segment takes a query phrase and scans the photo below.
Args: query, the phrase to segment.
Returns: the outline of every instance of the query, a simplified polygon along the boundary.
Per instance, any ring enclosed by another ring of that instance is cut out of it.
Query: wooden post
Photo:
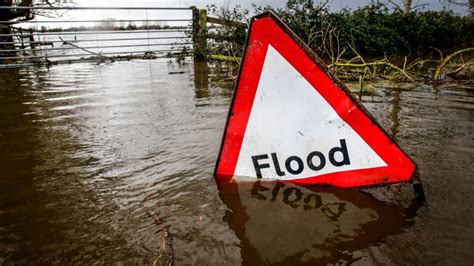
[[[194,59],[197,60],[207,60],[207,32],[208,34],[207,27],[207,10],[203,9],[199,9],[195,7],[192,7],[193,21],[193,37]]]

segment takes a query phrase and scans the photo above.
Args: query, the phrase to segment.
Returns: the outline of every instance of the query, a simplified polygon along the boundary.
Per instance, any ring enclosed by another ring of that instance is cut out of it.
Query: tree
[[[119,27],[119,23],[113,18],[105,18],[96,24],[96,28],[104,30],[111,30],[116,28]]]
[[[33,18],[31,11],[28,9],[19,9],[15,10],[11,9],[1,9],[0,12],[0,20],[3,21],[7,21],[19,18],[23,20],[28,20]],[[16,6],[31,6],[32,4],[32,0],[22,0],[20,1],[15,3]],[[13,6],[13,0],[0,0],[0,6]]]
[[[0,21],[23,20],[28,20],[33,19],[33,15],[29,9],[0,9]],[[0,44],[0,49],[14,49],[12,32],[11,27],[11,23],[7,23],[1,24],[0,22],[0,34],[3,34],[0,37],[0,42],[6,43],[1,45]],[[13,6],[14,4],[18,6],[32,6],[32,0],[24,0],[17,2],[18,1],[13,2],[13,0],[0,0],[0,6]],[[1,53],[0,55],[5,56],[9,56],[15,53]]]
[[[412,2],[412,0],[403,0],[403,13],[404,15],[408,15],[410,13]]]
[[[429,4],[421,4],[414,6],[412,5],[414,1],[410,0],[403,0],[402,7],[393,0],[387,0],[390,4],[394,5],[396,9],[400,10],[404,15],[408,15],[411,11],[419,7],[425,6]],[[446,4],[450,4],[467,7],[468,8],[471,15],[471,16],[474,15],[474,0],[440,0],[441,2]]]
[[[474,16],[474,0],[440,0],[443,2],[448,4],[452,4],[460,6],[463,6],[468,8],[471,16]]]
[[[387,0],[388,3],[392,5],[398,10],[405,16],[409,15],[411,11],[424,6],[428,5],[427,3],[423,4],[420,4],[413,6],[413,1],[411,0],[403,0],[401,6],[393,0]]]
[[[34,19],[35,15],[50,17],[58,17],[62,15],[57,15],[56,11],[52,10],[46,10],[18,9],[13,9],[0,9],[0,21],[4,21],[6,23],[0,23],[0,33],[3,36],[0,36],[0,40],[3,44],[0,45],[0,49],[6,49],[11,50],[15,48],[13,44],[14,40],[12,34],[13,25],[22,21],[26,21]],[[66,3],[71,4],[76,4],[71,0],[37,0],[39,1],[31,0],[0,0],[0,6],[14,7],[17,6],[23,7],[36,6],[59,6]],[[16,53],[3,53],[0,55],[13,55]],[[32,39],[32,35],[26,36],[30,42]]]

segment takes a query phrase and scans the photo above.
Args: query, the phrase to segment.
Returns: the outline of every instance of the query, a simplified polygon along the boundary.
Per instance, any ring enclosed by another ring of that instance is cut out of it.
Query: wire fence
[[[0,68],[23,66],[37,64],[51,64],[84,60],[124,59],[141,58],[147,59],[161,57],[185,56],[193,54],[192,27],[192,8],[172,7],[83,7],[61,6],[0,6],[0,13],[26,11],[31,12],[32,17],[6,20],[4,16],[0,16]]]

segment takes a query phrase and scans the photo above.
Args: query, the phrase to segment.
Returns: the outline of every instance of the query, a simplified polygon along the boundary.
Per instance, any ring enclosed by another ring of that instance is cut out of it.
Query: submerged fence
[[[33,19],[23,20],[4,20],[4,16],[0,16],[0,57],[0,67],[22,66],[42,63],[49,64],[89,60],[119,59],[126,60],[134,58],[152,58],[190,55],[193,49],[191,36],[192,28],[192,15],[191,8],[171,7],[76,7],[0,6],[0,11],[13,12],[20,10],[26,10],[34,15]]]
[[[241,26],[246,24],[207,16],[206,10],[190,7],[92,7],[50,6],[0,6],[0,68],[28,66],[36,64],[50,64],[65,63],[89,60],[126,60],[139,58],[150,59],[161,57],[182,57],[192,55],[198,60],[203,60],[211,57],[208,53],[208,40],[216,40],[211,30],[223,26]],[[6,13],[24,11],[23,18],[7,20]]]

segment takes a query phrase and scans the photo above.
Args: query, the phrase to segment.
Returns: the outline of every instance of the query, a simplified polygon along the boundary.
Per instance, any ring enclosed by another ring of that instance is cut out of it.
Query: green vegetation
[[[433,48],[448,52],[461,48],[473,46],[474,34],[474,18],[469,16],[463,17],[457,16],[448,11],[439,11],[413,12],[404,15],[401,11],[396,10],[390,11],[383,3],[373,3],[367,6],[351,11],[347,9],[337,13],[332,13],[326,8],[319,9],[310,4],[299,5],[290,0],[287,9],[279,9],[275,10],[282,20],[291,28],[316,51],[323,56],[330,56],[331,46],[337,46],[341,54],[343,50],[349,56],[361,55],[366,56],[401,55],[425,55],[431,52]],[[257,8],[261,10],[266,8]]]
[[[231,10],[222,7],[218,8],[216,5],[211,5],[206,8],[208,8],[208,13],[218,17],[221,19],[221,26],[208,28],[208,53],[212,55],[216,58],[225,58],[217,56],[218,54],[225,55],[232,61],[236,61],[235,57],[241,57],[245,43],[247,23],[235,23],[238,22],[249,21],[249,11],[238,5]]]
[[[458,16],[449,11],[410,11],[399,9],[390,9],[379,1],[354,10],[345,9],[333,14],[326,6],[318,7],[310,1],[288,0],[286,8],[272,10],[325,61],[329,64],[330,68],[341,77],[354,80],[384,77],[399,80],[444,79],[447,75],[456,78],[472,79],[474,36],[474,16]],[[219,51],[223,55],[241,57],[245,38],[243,34],[233,34],[232,26],[225,26],[218,30],[222,40],[216,44],[210,43],[210,51]],[[238,7],[231,11],[221,8],[209,7],[210,14],[227,19],[248,20],[248,12]],[[256,14],[271,8],[255,6]],[[450,56],[444,58],[445,54]]]

